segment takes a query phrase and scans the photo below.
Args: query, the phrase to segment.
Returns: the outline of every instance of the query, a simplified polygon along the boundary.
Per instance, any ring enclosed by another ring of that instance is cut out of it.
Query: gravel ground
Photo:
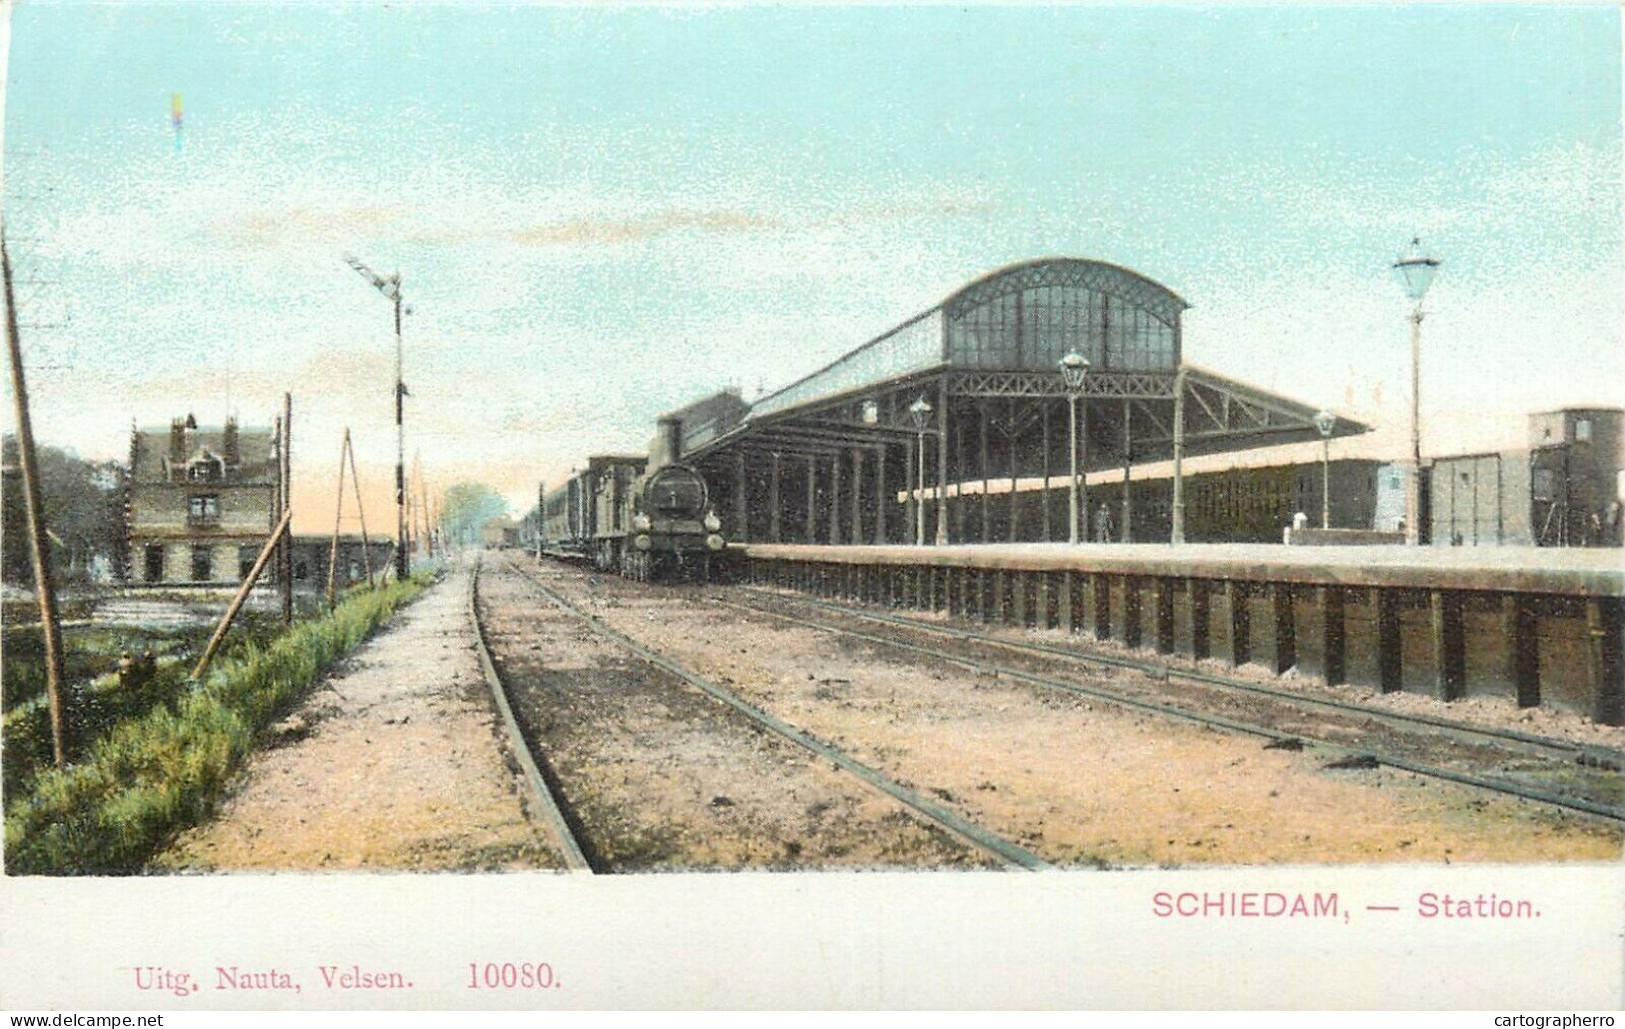
[[[988,863],[958,840],[805,750],[765,731],[682,681],[635,659],[541,597],[512,567],[493,560],[481,576],[481,607],[487,640],[520,722],[561,786],[564,804],[579,825],[582,846],[597,867],[619,871],[841,868],[984,867]],[[550,584],[585,586],[586,576],[554,571],[545,576]]]
[[[692,588],[642,586],[554,570],[572,599],[648,645],[735,689],[751,701],[903,781],[942,798],[966,816],[1061,863],[1160,866],[1203,864],[1552,861],[1618,858],[1622,850],[1619,830],[1530,803],[1387,769],[1335,771],[1314,751],[1263,750],[1261,742],[1004,681],[939,662],[693,601]],[[1134,671],[1103,670],[1078,674],[1107,686]]]
[[[179,871],[372,869],[385,870],[489,871],[563,867],[545,833],[526,818],[518,780],[509,765],[498,719],[479,667],[466,610],[467,572],[458,572],[435,585],[341,664],[281,728],[272,746],[254,757],[217,819],[185,834],[155,862],[158,869]]]

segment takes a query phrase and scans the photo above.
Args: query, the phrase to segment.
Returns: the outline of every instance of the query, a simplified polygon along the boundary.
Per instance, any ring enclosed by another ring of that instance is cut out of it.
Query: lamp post
[[[925,531],[924,484],[925,465],[924,450],[925,428],[928,417],[933,408],[922,394],[908,409],[917,431],[917,460],[918,476],[916,485],[919,492],[916,505],[916,545],[923,545]]]
[[[1077,409],[1089,363],[1081,354],[1072,350],[1061,359],[1060,364],[1067,392],[1069,408],[1069,447],[1070,469],[1069,494],[1069,543],[1074,545],[1080,542],[1080,510],[1082,506],[1081,489],[1079,474],[1079,439]]]
[[[1412,325],[1411,354],[1411,409],[1410,418],[1412,471],[1406,490],[1406,545],[1413,546],[1420,544],[1420,473],[1419,384],[1420,328],[1424,315],[1422,301],[1441,262],[1422,253],[1419,237],[1413,237],[1410,253],[1396,261],[1393,266],[1402,278],[1406,294],[1415,304],[1410,318]]]
[[[1313,422],[1322,437],[1322,469],[1323,473],[1322,494],[1322,529],[1329,529],[1329,439],[1337,421],[1334,415],[1323,409],[1314,416]]]
[[[372,284],[393,304],[396,345],[395,376],[395,417],[397,432],[396,498],[397,514],[396,581],[405,581],[410,573],[410,558],[407,541],[407,520],[405,502],[404,439],[403,414],[404,398],[407,392],[403,382],[402,317],[401,280],[398,272],[387,277],[380,276],[354,257],[346,255],[345,261]]]

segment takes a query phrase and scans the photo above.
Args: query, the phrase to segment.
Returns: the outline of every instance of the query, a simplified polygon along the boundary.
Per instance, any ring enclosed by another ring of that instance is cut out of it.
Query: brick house
[[[279,472],[275,434],[270,428],[242,428],[233,417],[221,427],[200,427],[190,414],[164,428],[137,429],[132,432],[126,511],[127,579],[130,584],[237,584],[243,579],[268,537],[278,515]],[[268,582],[272,568],[261,579]]]

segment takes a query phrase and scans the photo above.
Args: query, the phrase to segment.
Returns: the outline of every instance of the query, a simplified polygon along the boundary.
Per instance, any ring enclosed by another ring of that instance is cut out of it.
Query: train
[[[616,572],[639,581],[682,579],[703,581],[712,578],[712,564],[727,546],[721,521],[712,506],[710,490],[701,471],[681,461],[681,419],[671,417],[660,419],[660,432],[647,455],[609,454],[590,457],[585,468],[575,471],[563,486],[543,498],[542,544],[556,552],[588,559],[599,570]]]

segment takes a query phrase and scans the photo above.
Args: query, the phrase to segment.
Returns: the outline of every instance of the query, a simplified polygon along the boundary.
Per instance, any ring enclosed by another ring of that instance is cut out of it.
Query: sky
[[[165,425],[176,414],[268,424],[286,390],[295,394],[295,525],[307,532],[331,526],[331,487],[344,426],[352,428],[370,501],[383,521],[394,457],[390,304],[342,261],[345,253],[404,279],[408,443],[432,485],[483,480],[525,511],[539,481],[559,482],[590,453],[642,448],[659,413],[731,384],[750,397],[794,380],[1003,264],[1056,253],[1131,267],[1184,296],[1186,360],[1379,426],[1376,446],[1403,453],[1409,370],[1409,307],[1390,267],[1415,234],[1442,263],[1423,322],[1424,452],[1517,446],[1529,410],[1623,403],[1620,13],[1609,5],[1340,7],[558,7],[490,5],[22,2],[12,7],[4,125],[5,204],[38,438],[100,459],[125,456],[130,424]]]

